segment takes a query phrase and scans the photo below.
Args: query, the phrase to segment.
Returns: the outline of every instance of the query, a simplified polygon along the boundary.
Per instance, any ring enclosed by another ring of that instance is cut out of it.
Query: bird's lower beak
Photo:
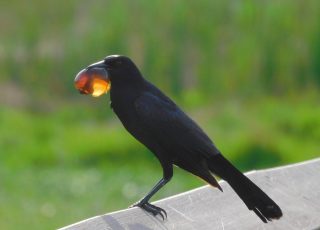
[[[81,94],[90,94],[94,97],[98,97],[105,93],[107,93],[110,89],[110,79],[109,79],[107,71],[103,68],[95,67],[91,67],[93,68],[88,68],[83,70],[79,72],[75,78],[74,82],[76,89],[78,89]]]

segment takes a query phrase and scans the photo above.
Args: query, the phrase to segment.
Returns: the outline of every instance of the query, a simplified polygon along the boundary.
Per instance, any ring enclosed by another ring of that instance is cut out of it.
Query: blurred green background
[[[97,98],[81,96],[73,87],[74,76],[80,69],[111,54],[123,54],[132,58],[147,79],[154,83],[171,97],[204,128],[227,158],[242,170],[265,168],[311,159],[320,156],[320,0],[222,1],[201,0],[197,1],[174,0],[58,1],[26,0],[1,1],[0,15],[0,229],[20,229],[23,225],[30,229],[54,229],[93,216],[127,207],[145,194],[163,174],[154,156],[127,133],[109,107],[109,96]],[[156,200],[203,185],[202,181],[176,167],[174,179],[156,195]]]

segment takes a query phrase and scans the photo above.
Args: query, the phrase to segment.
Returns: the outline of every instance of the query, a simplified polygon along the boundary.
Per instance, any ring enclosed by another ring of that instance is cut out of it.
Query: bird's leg
[[[162,178],[152,189],[146,196],[136,203],[131,206],[131,207],[135,207],[136,206],[141,208],[148,212],[152,213],[155,217],[158,213],[164,220],[166,216],[167,217],[166,211],[165,210],[161,208],[156,206],[149,203],[150,198],[160,189],[170,180],[168,179]]]
[[[165,217],[167,217],[167,214],[165,210],[161,208],[156,206],[149,203],[150,198],[158,191],[167,183],[169,182],[173,175],[173,168],[171,164],[170,165],[166,164],[166,165],[161,164],[163,168],[163,177],[151,190],[148,194],[139,201],[131,206],[129,207],[139,207],[152,214],[155,216],[158,214],[163,218],[164,221]]]

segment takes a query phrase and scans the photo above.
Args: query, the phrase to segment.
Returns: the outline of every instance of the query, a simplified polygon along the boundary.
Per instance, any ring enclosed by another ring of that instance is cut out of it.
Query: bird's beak
[[[105,93],[107,93],[110,89],[110,79],[109,79],[107,71],[105,69],[98,65],[92,65],[87,68],[80,71],[75,78],[74,82],[76,89],[78,89],[81,94],[90,94],[94,97],[98,97]]]

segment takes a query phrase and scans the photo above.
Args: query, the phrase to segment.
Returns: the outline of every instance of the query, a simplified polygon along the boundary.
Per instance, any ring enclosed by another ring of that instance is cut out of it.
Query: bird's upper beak
[[[80,71],[75,78],[74,82],[76,89],[78,89],[81,94],[90,94],[94,97],[98,97],[105,93],[107,93],[110,89],[110,80],[109,78],[103,62],[100,62],[93,64],[86,68]]]

